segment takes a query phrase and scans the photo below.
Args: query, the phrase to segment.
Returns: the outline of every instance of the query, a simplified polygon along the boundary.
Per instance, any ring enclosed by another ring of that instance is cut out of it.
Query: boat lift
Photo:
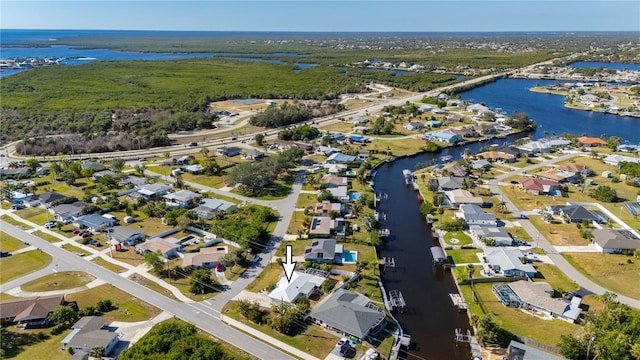
[[[398,309],[401,313],[403,312],[405,307],[406,307],[406,303],[403,297],[401,292],[398,290],[392,290],[390,291],[389,292],[389,301],[392,307]]]

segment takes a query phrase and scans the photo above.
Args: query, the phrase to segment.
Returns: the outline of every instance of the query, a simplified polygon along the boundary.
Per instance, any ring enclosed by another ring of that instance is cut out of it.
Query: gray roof
[[[117,221],[113,219],[107,218],[96,213],[88,215],[83,217],[76,220],[77,223],[83,226],[95,229],[100,229],[102,225],[112,226],[116,224]]]
[[[311,246],[306,247],[304,256],[305,260],[310,259],[332,259],[335,257],[336,247],[336,239],[320,239],[313,241]]]
[[[519,270],[529,274],[536,273],[536,271],[534,267],[530,265],[521,263],[523,262],[519,259],[525,255],[517,248],[505,248],[501,247],[497,248],[488,248],[485,252],[487,258],[493,267],[499,266],[501,272],[512,270]]]
[[[461,204],[460,209],[463,215],[462,217],[469,225],[477,223],[482,223],[491,222],[496,223],[497,219],[496,219],[495,215],[484,212],[478,205],[470,204]]]
[[[50,203],[54,201],[66,198],[66,196],[57,192],[53,191],[52,192],[48,192],[41,194],[38,196],[38,200],[42,203]]]
[[[122,242],[132,237],[139,236],[144,236],[144,232],[136,230],[126,226],[114,226],[113,229],[113,233],[112,231],[111,237],[119,242]]]
[[[359,338],[364,338],[369,333],[370,329],[377,325],[385,319],[385,314],[376,306],[370,302],[368,298],[361,294],[342,289],[338,289],[326,301],[318,305],[312,311],[309,316],[345,333],[350,334]]]
[[[79,347],[91,349],[95,347],[102,347],[106,348],[118,335],[102,328],[107,325],[107,321],[104,317],[90,316],[85,316],[73,325],[73,331],[61,341],[68,347]]]
[[[561,356],[550,353],[537,348],[526,345],[516,341],[512,340],[509,344],[508,348],[509,358],[511,360],[564,360],[565,358]]]
[[[462,188],[462,184],[464,180],[464,178],[460,177],[438,177],[437,180],[440,188],[443,189],[455,189]]]
[[[502,227],[484,226],[480,226],[474,225],[471,230],[476,233],[480,237],[494,238],[496,241],[503,240],[512,240],[511,235]]]
[[[62,218],[67,218],[79,215],[83,209],[88,205],[82,201],[78,201],[71,204],[61,204],[52,208],[52,211],[58,216]]]
[[[471,162],[471,167],[474,169],[479,169],[492,166],[491,165],[487,160],[481,159],[482,160],[478,160]]]
[[[600,229],[594,229],[592,232],[594,242],[604,249],[636,249],[640,248],[640,240],[629,231],[624,230]]]
[[[181,202],[188,202],[200,196],[201,195],[197,193],[189,190],[179,190],[179,191],[172,193],[167,194],[163,196],[166,199],[171,200],[175,200]]]
[[[557,209],[565,215],[571,220],[577,220],[584,221],[582,220],[595,221],[599,221],[603,220],[593,212],[579,205],[567,205],[569,206],[564,206]]]
[[[172,188],[168,185],[163,183],[155,183],[151,184],[148,184],[144,185],[139,188],[138,192],[144,195],[149,195],[162,194],[167,192]]]

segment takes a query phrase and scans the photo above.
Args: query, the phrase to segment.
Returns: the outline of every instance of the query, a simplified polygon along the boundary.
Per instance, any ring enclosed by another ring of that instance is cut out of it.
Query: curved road
[[[528,219],[519,219],[518,222],[537,243],[556,266],[571,279],[584,289],[595,294],[601,295],[608,291],[612,292],[597,284],[575,269],[535,227],[531,223]],[[504,201],[508,211],[514,214],[521,212],[502,191],[498,185],[502,181],[512,176],[522,174],[525,172],[575,157],[576,153],[572,153],[548,160],[523,168],[518,169],[498,176],[488,182],[491,191]],[[635,308],[640,309],[640,300],[617,294],[617,301]],[[588,156],[584,154],[579,154],[582,156]]]

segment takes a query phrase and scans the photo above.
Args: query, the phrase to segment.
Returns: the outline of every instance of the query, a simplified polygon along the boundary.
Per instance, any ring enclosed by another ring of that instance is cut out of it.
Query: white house
[[[274,290],[269,293],[268,296],[273,303],[280,303],[284,302],[292,304],[299,298],[303,297],[307,298],[315,292],[317,292],[325,280],[325,278],[315,275],[294,271],[291,277],[291,281],[288,281],[285,274],[282,274]]]

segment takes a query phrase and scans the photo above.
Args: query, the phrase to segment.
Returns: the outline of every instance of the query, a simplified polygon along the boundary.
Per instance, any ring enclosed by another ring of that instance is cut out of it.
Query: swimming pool
[[[357,262],[358,256],[358,252],[356,251],[346,251],[342,253],[341,258],[341,263],[344,264],[354,264]]]
[[[352,201],[356,201],[360,199],[361,195],[359,192],[349,192],[349,196]]]

